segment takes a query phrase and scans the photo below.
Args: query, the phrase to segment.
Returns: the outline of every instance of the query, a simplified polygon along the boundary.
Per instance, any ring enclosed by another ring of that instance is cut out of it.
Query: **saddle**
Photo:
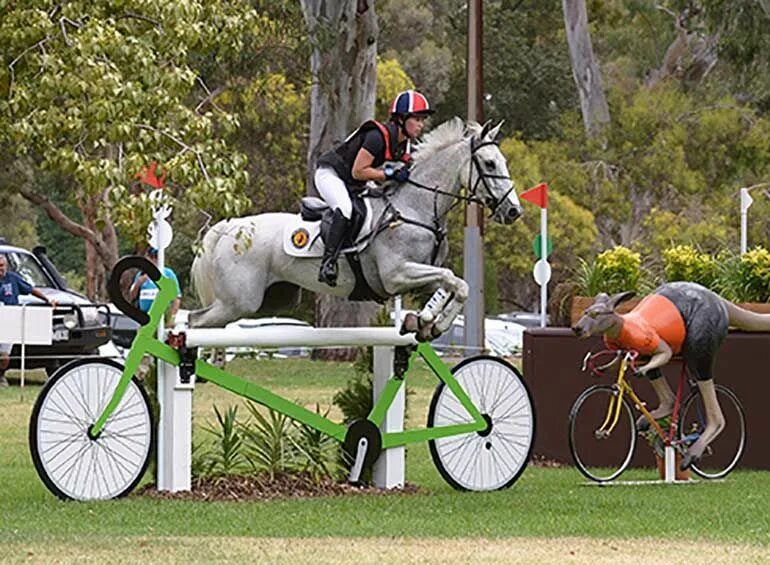
[[[300,214],[303,220],[312,222],[321,220],[321,238],[325,244],[329,228],[333,211],[324,200],[316,197],[303,197],[300,203]],[[351,194],[352,210],[352,215],[350,227],[343,243],[344,248],[353,247],[366,219],[367,210],[363,197],[357,194]]]
[[[342,253],[350,265],[356,280],[355,287],[348,299],[354,301],[376,301],[382,304],[386,298],[377,294],[371,287],[366,279],[361,266],[358,247],[362,243],[357,241],[367,220],[367,206],[362,194],[351,193],[352,211],[352,216],[349,230],[344,240]],[[300,216],[304,222],[320,222],[320,236],[325,245],[333,211],[326,202],[316,197],[303,197],[300,202]],[[370,226],[362,239],[368,239],[372,234]]]

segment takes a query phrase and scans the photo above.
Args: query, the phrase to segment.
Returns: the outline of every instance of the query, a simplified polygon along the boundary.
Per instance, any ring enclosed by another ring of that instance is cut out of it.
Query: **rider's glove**
[[[409,169],[406,167],[395,168],[391,165],[386,165],[383,170],[386,179],[393,179],[401,183],[405,182],[409,179],[410,173]]]

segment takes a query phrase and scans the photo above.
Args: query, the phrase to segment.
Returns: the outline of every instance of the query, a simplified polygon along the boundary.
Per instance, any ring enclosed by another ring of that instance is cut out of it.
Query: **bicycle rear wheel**
[[[718,401],[725,419],[725,427],[717,437],[707,447],[697,464],[693,464],[692,468],[695,473],[705,479],[712,479],[723,478],[735,468],[743,454],[746,443],[746,424],[744,410],[736,395],[729,389],[722,385],[716,384],[715,389]],[[706,426],[705,410],[699,390],[695,390],[687,399],[683,405],[679,425],[679,435],[686,445],[690,445],[696,441]]]
[[[110,359],[75,361],[64,366],[46,383],[36,401],[31,416],[29,435],[30,450],[35,467],[42,481],[51,492],[62,499],[88,500],[111,499],[127,495],[141,479],[148,465],[153,442],[153,429],[151,412],[147,395],[140,383],[134,377],[129,383],[122,400],[107,421],[98,437],[92,440],[88,432],[109,401],[122,375],[123,367]]]
[[[613,406],[618,393],[615,388],[607,385],[595,385],[585,390],[576,400],[572,407],[569,418],[569,447],[576,466],[581,473],[590,480],[601,482],[611,481],[623,473],[632,460],[636,443],[636,428],[634,414],[630,404],[626,398],[622,398],[618,420],[616,424],[609,434],[598,432],[607,418],[608,410],[612,402]]]
[[[527,466],[534,443],[535,417],[531,395],[523,379],[513,366],[499,358],[487,356],[477,356],[466,359],[452,369],[454,377],[488,423],[488,428],[482,431],[456,435],[429,441],[430,454],[441,476],[453,487],[459,490],[479,491],[498,490],[510,487],[518,478]],[[428,418],[428,427],[438,427],[471,422],[472,418],[451,390],[443,382],[438,385],[431,402]]]

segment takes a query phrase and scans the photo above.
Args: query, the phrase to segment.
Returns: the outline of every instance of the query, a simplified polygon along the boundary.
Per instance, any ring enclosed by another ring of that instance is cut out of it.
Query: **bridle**
[[[447,234],[446,228],[443,228],[444,220],[454,207],[462,201],[477,203],[490,209],[493,217],[497,212],[500,206],[515,188],[510,176],[485,173],[476,152],[483,147],[490,145],[499,146],[495,141],[489,141],[477,142],[475,136],[470,139],[471,156],[468,182],[471,182],[473,167],[476,168],[477,177],[467,195],[453,193],[436,187],[431,187],[410,179],[405,182],[419,189],[434,193],[433,206],[433,220],[432,225],[402,216],[384,194],[387,204],[386,212],[391,209],[393,215],[388,223],[397,221],[421,227],[430,231],[434,234],[435,242],[431,260],[431,264],[435,263],[441,245]],[[496,198],[490,189],[488,179],[501,179],[511,181],[511,186],[501,198]],[[453,198],[454,202],[443,214],[439,214],[438,207],[439,196],[447,196]],[[483,183],[486,194],[482,197],[478,196],[479,184]]]

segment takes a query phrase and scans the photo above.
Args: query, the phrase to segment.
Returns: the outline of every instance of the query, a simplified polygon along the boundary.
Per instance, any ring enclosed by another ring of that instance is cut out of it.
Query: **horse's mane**
[[[417,143],[414,150],[413,157],[415,164],[429,159],[438,152],[462,140],[469,135],[473,134],[478,135],[482,128],[478,123],[471,121],[466,124],[459,118],[455,117],[441,124],[429,132],[424,136],[423,140]]]

